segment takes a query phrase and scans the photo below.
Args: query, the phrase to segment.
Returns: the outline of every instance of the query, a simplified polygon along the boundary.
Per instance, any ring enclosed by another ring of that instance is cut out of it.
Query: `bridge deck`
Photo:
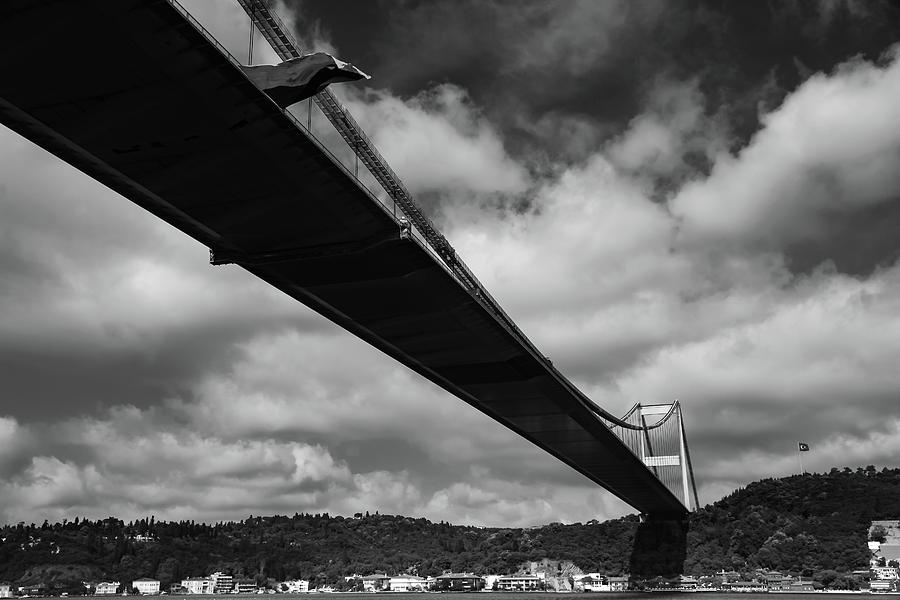
[[[400,240],[396,219],[269,99],[253,86],[229,59],[165,0],[126,0],[85,2],[8,0],[0,5],[0,121],[221,254],[250,255],[282,252],[284,260],[243,264],[245,268],[525,437],[646,514],[680,515],[686,512],[682,503],[623,445],[552,366],[497,319],[416,239]]]

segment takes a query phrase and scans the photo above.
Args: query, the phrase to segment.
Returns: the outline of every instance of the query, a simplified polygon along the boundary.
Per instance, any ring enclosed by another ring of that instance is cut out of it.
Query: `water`
[[[445,592],[444,600],[690,600],[737,600],[742,597],[746,600],[810,600],[809,596],[817,596],[819,600],[824,600],[823,596],[830,600],[859,600],[859,593],[824,592],[783,592],[779,593],[713,592],[593,592],[589,593],[521,592]],[[425,600],[435,600],[435,593],[393,592],[373,593],[307,594],[201,596],[205,600],[228,600],[232,598],[252,598],[279,600],[289,599],[294,600],[338,600],[342,597],[346,600],[384,600],[388,597],[392,600]],[[198,600],[198,596],[169,596],[173,600]]]

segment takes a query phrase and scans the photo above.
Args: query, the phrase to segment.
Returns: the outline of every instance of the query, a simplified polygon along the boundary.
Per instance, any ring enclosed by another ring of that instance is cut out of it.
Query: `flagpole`
[[[802,452],[799,447],[799,443],[798,445],[798,458],[800,466],[800,474],[803,475],[804,473],[802,458]]]

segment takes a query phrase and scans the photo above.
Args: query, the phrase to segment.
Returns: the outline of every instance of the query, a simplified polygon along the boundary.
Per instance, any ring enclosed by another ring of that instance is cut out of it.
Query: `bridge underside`
[[[293,297],[536,444],[644,513],[665,516],[684,515],[686,508],[609,429],[552,366],[497,319],[416,239],[399,239],[397,220],[267,97],[248,81],[239,68],[165,0],[125,0],[88,2],[7,0],[0,5],[0,121],[216,251],[217,256],[235,260],[250,272]]]

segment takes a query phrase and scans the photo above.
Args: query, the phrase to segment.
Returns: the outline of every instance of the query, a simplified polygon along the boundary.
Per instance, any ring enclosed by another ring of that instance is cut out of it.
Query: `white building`
[[[117,580],[112,582],[102,582],[98,583],[95,589],[95,595],[115,595],[118,591],[121,584]]]
[[[362,577],[364,591],[369,592],[373,592],[387,589],[391,578],[385,574],[373,574]]]
[[[629,586],[629,577],[617,577],[609,577],[608,579],[610,591],[624,591],[628,590]]]
[[[298,580],[290,580],[282,582],[280,586],[285,593],[307,593],[309,590],[309,580],[296,579]]]
[[[521,575],[500,576],[495,583],[497,590],[514,591],[536,590],[543,587],[544,579],[536,575],[528,574]]]
[[[582,575],[573,576],[573,587],[575,591],[592,592],[604,592],[611,591],[607,577],[599,573],[589,573]]]
[[[877,579],[882,580],[887,580],[900,579],[900,571],[895,567],[875,567],[872,569],[875,574]]]
[[[259,587],[256,583],[255,579],[241,579],[234,581],[233,589],[233,593],[238,594],[245,594],[258,593]]]
[[[211,581],[212,593],[220,594],[225,593],[231,593],[234,588],[234,581],[232,576],[221,572],[216,572],[208,577]]]
[[[181,584],[188,594],[208,594],[212,593],[213,587],[211,578],[188,578],[181,581]]]
[[[0,584],[0,598],[12,598],[13,596],[10,584]]]
[[[395,576],[390,578],[389,583],[389,590],[392,592],[407,592],[412,591],[419,592],[427,590],[427,581],[425,578],[408,575],[402,575],[400,576]]]
[[[160,581],[158,580],[147,578],[143,578],[132,581],[132,587],[136,589],[140,595],[154,595],[160,593]]]

